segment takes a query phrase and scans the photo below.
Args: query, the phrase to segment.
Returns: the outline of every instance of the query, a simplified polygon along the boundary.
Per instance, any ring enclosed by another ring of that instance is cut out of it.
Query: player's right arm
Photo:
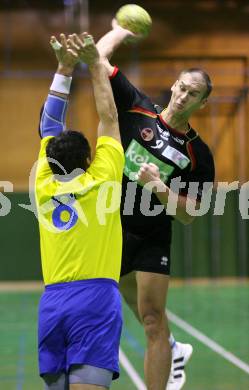
[[[114,19],[112,23],[113,29],[107,33],[98,41],[97,46],[100,56],[103,60],[105,66],[109,75],[113,92],[116,105],[119,113],[131,109],[135,105],[139,103],[142,94],[136,87],[132,85],[125,75],[120,72],[116,66],[112,66],[109,61],[113,53],[127,38],[131,38],[135,41],[141,39],[130,31],[118,25],[117,21]]]
[[[111,58],[114,52],[126,39],[130,37],[134,37],[134,34],[130,31],[118,25],[117,21],[115,19],[112,21],[112,25],[113,29],[107,33],[98,41],[96,45],[101,57],[103,58],[104,62],[105,65],[109,76],[112,76],[113,73],[115,68],[111,65],[109,61]]]
[[[100,122],[98,130],[98,136],[108,136],[120,141],[118,118],[118,115],[109,78],[107,72],[106,68],[102,59],[100,56],[92,36],[87,33],[83,33],[80,37],[76,34],[71,35],[69,39],[71,47],[79,53],[79,58],[88,65],[91,75],[96,107]]]
[[[78,60],[78,55],[73,50],[68,49],[65,35],[61,33],[59,43],[54,36],[51,37],[50,43],[54,49],[56,57],[58,61],[58,66],[47,98],[41,110],[39,128],[40,137],[42,137],[39,155],[38,164],[36,171],[36,188],[42,188],[44,184],[44,180],[52,175],[52,172],[46,156],[46,147],[50,137],[58,136],[65,128],[65,119],[72,76],[72,74],[75,64]]]
[[[59,43],[54,36],[51,36],[50,43],[54,49],[55,54],[58,61],[58,66],[47,98],[42,108],[40,117],[39,132],[42,139],[48,136],[58,136],[65,128],[65,118],[68,104],[68,100],[74,67],[78,59],[77,53],[67,47],[66,38],[64,34],[61,34]]]
[[[114,138],[120,142],[120,136],[118,119],[118,115],[115,103],[111,86],[110,81],[107,74],[106,68],[104,65],[103,61],[99,58],[94,65],[90,66],[89,69],[91,74],[95,100],[97,110],[100,122],[98,128],[98,136],[102,136],[106,135]]]
[[[124,165],[124,154],[120,139],[118,119],[118,115],[109,78],[105,67],[100,57],[93,39],[88,33],[84,33],[79,36],[75,34],[70,35],[68,41],[68,45],[78,53],[80,60],[84,62],[88,65],[91,77],[94,93],[96,107],[100,122],[98,130],[98,136],[95,157],[87,171],[94,177],[106,181],[114,180],[121,184]]]

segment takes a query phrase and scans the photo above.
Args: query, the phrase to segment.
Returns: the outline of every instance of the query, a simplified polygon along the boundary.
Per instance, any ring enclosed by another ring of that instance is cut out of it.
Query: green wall
[[[39,248],[39,232],[36,218],[33,213],[22,208],[17,204],[30,204],[28,194],[20,193],[14,193],[6,195],[10,200],[12,205],[10,213],[6,216],[0,217],[0,240],[1,244],[0,261],[0,280],[37,280],[41,279],[41,272]]]
[[[249,220],[242,220],[239,210],[239,195],[237,190],[227,194],[224,212],[223,216],[217,216],[213,215],[215,196],[214,192],[210,210],[206,215],[195,219],[193,223],[187,226],[183,226],[179,222],[175,221],[173,231],[172,260],[172,276],[196,277],[211,276],[209,277],[234,276],[249,276]]]
[[[172,276],[179,277],[204,277],[209,276],[213,277],[228,276],[249,276],[248,258],[249,254],[248,242],[249,232],[249,220],[242,220],[238,208],[238,192],[231,192],[227,198],[224,216],[212,216],[212,212],[200,218],[196,218],[191,225],[183,226],[175,220],[173,229],[172,262]],[[1,247],[0,258],[0,280],[41,280],[41,272],[39,248],[39,235],[37,221],[33,213],[18,206],[19,203],[30,204],[28,194],[22,193],[6,194],[12,205],[11,211],[6,217],[0,217],[0,243]]]

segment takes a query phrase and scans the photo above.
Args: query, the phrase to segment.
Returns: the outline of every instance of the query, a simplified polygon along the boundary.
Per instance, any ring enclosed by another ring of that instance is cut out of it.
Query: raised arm
[[[102,59],[100,56],[93,39],[89,34],[83,33],[80,37],[74,34],[70,37],[70,43],[72,48],[79,53],[79,56],[81,60],[88,64],[91,75],[96,105],[97,110],[100,122],[98,130],[98,136],[104,135],[112,137],[119,141],[120,140],[117,111],[111,87],[106,68]]]
[[[54,50],[58,62],[58,66],[51,85],[49,94],[43,107],[42,106],[39,128],[41,138],[48,136],[58,136],[65,128],[65,119],[68,102],[68,96],[69,96],[73,70],[75,65],[78,61],[78,57],[77,53],[67,47],[66,39],[64,34],[61,34],[59,43],[53,35],[51,38],[50,43]]]
[[[103,59],[105,65],[109,76],[113,75],[114,68],[110,63],[109,61],[111,58],[114,52],[123,42],[129,38],[134,38],[134,41],[136,36],[130,31],[119,26],[116,20],[114,19],[113,18],[112,25],[113,29],[107,33],[98,41],[96,45],[100,55]]]

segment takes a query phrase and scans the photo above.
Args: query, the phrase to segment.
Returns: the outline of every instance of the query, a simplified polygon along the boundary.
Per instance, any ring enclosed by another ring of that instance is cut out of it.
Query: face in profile
[[[190,73],[185,73],[181,74],[178,80],[174,84],[171,89],[172,93],[170,104],[170,108],[173,112],[181,114],[191,115],[191,113],[197,110],[202,108],[206,105],[207,99],[204,97],[207,89],[206,83],[201,73],[197,72]]]

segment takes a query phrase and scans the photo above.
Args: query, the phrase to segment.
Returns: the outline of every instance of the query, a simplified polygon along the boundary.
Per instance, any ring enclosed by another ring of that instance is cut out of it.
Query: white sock
[[[172,349],[176,348],[177,344],[176,346],[176,339],[175,341],[174,337],[172,333],[170,333],[169,341],[171,348]]]

